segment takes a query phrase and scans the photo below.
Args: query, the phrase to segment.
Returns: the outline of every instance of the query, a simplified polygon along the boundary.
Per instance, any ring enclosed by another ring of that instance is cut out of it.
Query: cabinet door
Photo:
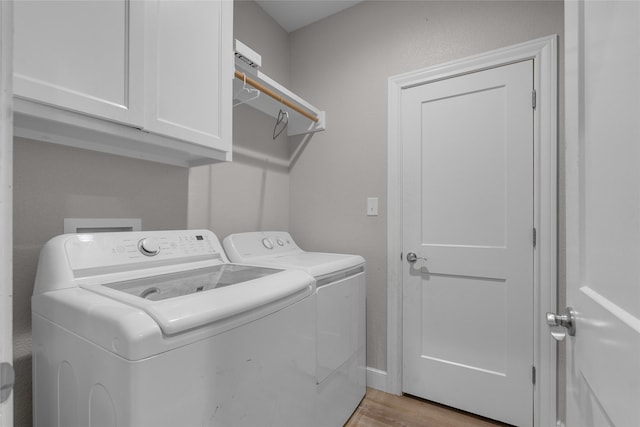
[[[14,91],[16,96],[78,112],[123,123],[141,127],[143,122],[143,84],[144,2],[117,0],[51,1],[23,1],[15,1],[14,11],[15,27],[14,62]]]
[[[198,0],[192,1],[164,0],[147,3],[147,15],[145,35],[145,88],[146,92],[145,129],[151,132],[227,151],[231,151],[233,57],[232,44],[233,4],[228,0]]]

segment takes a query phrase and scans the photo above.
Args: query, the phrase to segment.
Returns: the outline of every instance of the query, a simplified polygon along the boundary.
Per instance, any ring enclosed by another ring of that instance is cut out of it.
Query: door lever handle
[[[10,363],[6,362],[2,362],[0,365],[0,403],[5,402],[9,397],[14,387],[15,375],[13,367]]]
[[[427,261],[427,258],[417,256],[416,253],[412,252],[408,252],[406,256],[406,260],[410,263],[414,263],[419,259],[423,259],[421,260]]]
[[[566,307],[564,314],[560,315],[549,312],[546,313],[546,319],[547,323],[551,328],[551,336],[558,341],[563,341],[568,333],[569,336],[575,336],[576,330],[575,317],[576,319],[575,311],[570,307]],[[559,327],[566,329],[564,330],[558,330]]]

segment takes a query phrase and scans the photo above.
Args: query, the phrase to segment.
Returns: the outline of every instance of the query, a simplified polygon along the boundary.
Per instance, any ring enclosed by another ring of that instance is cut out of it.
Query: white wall
[[[290,172],[290,232],[302,247],[313,250],[362,254],[367,260],[367,365],[385,371],[386,367],[387,289],[386,254],[387,106],[387,81],[390,76],[552,34],[560,35],[560,59],[563,55],[563,3],[559,1],[367,1],[291,34],[291,89],[327,113],[327,131],[313,135]],[[366,217],[366,197],[380,197],[380,216]]]
[[[233,118],[233,148],[241,147],[256,154],[257,158],[251,158],[234,153],[233,162],[192,168],[189,177],[189,228],[206,228],[215,232],[220,239],[232,233],[237,232],[272,229],[289,230],[289,169],[264,159],[272,158],[289,161],[289,145],[286,132],[274,141],[272,137],[275,120],[265,114],[245,105],[234,107]],[[234,38],[238,39],[262,55],[262,71],[273,79],[286,86],[289,82],[289,35],[253,1],[235,1],[234,6]]]

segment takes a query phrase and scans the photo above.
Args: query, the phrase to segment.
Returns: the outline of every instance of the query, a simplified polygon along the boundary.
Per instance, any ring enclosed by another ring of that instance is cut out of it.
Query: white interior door
[[[565,6],[565,25],[567,181],[567,304],[576,310],[576,335],[567,339],[567,427],[640,427],[640,3],[636,1],[566,1]]]
[[[533,425],[533,385],[532,381],[533,351],[533,220],[533,60],[528,60],[405,89],[402,94],[403,194],[403,250],[405,257],[403,276],[403,392],[523,427]],[[415,253],[420,259],[409,263],[409,252]]]
[[[0,8],[0,386],[0,427],[8,427],[13,426],[13,393],[7,388],[7,383],[12,382],[12,372],[11,365],[13,356],[12,349],[12,200],[12,149],[13,145],[12,136],[12,49],[12,1],[0,1]]]

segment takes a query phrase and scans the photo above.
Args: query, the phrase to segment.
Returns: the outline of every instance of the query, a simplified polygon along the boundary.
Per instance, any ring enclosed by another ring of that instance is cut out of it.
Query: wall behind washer
[[[67,217],[96,218],[142,218],[142,230],[186,229],[188,169],[127,158],[18,138],[14,139],[14,193],[13,302],[14,366],[16,370],[14,403],[15,426],[26,427],[32,426],[31,367],[31,308],[30,303],[40,249],[48,239],[63,233],[63,219]]]
[[[238,105],[233,112],[233,137],[234,153],[232,162],[192,168],[189,175],[189,205],[188,228],[206,228],[212,230],[221,239],[232,233],[272,229],[289,230],[289,174],[287,165],[289,157],[289,142],[285,132],[276,139],[272,138],[275,119],[246,105]],[[253,1],[235,1],[234,6],[234,38],[238,39],[262,55],[262,72],[286,87],[289,82],[289,35]],[[250,153],[249,157],[240,153]]]
[[[387,83],[390,76],[553,34],[560,34],[560,58],[563,58],[563,2],[557,1],[365,1],[338,14],[291,33],[291,89],[327,112],[327,130],[316,134],[306,145],[291,170],[290,231],[302,247],[311,250],[362,254],[367,260],[367,366],[386,371],[387,295],[387,214]],[[366,217],[366,197],[379,197],[380,216]],[[563,168],[563,159],[559,157],[559,166]],[[561,98],[563,84],[560,79]]]

